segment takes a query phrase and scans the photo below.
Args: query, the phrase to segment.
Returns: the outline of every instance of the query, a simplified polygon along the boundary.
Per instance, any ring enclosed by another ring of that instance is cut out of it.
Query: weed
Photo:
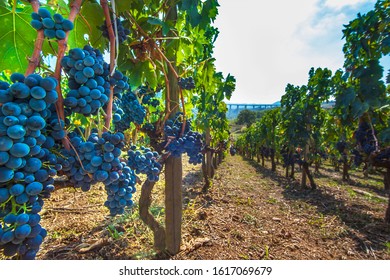
[[[257,224],[257,219],[253,216],[247,213],[246,212],[243,218],[243,222],[248,223],[246,224],[251,224],[256,226]]]
[[[321,228],[325,226],[324,215],[321,213],[319,213],[319,217],[310,219],[308,222],[308,224],[319,227],[320,228]]]
[[[123,234],[122,232],[118,232],[114,225],[109,225],[107,228],[108,231],[110,236],[111,237],[115,240],[119,239]]]
[[[50,233],[50,237],[54,239],[58,239],[62,236],[61,235],[58,231],[53,231]]]
[[[271,197],[267,200],[266,201],[266,202],[271,204],[275,204],[279,201],[275,198]]]
[[[352,198],[356,198],[357,196],[356,192],[351,188],[347,188],[347,191],[350,197]]]
[[[263,259],[265,260],[269,260],[270,259],[269,256],[269,246],[265,245],[265,250]]]
[[[250,260],[250,257],[247,255],[241,254],[239,255],[240,259],[249,260]]]
[[[385,242],[385,246],[387,249],[387,253],[390,254],[390,242]]]
[[[380,203],[386,202],[386,200],[370,194],[368,194],[370,193],[366,194],[365,193],[364,198],[371,202]]]

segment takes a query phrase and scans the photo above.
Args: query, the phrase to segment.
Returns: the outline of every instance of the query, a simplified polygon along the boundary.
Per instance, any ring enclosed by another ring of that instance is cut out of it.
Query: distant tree
[[[248,127],[253,123],[256,121],[256,112],[246,109],[241,111],[240,111],[237,118],[237,124],[242,125],[246,124]]]
[[[256,111],[256,120],[260,120],[264,115],[265,114],[271,109],[267,109],[265,110]]]

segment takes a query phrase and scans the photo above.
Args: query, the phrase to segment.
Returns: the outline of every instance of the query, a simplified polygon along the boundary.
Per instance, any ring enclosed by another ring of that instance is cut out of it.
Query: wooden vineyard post
[[[182,207],[182,157],[176,158],[171,156],[166,160],[165,169],[165,206],[166,248],[168,253],[173,255],[178,253],[180,249],[181,237]],[[177,104],[179,104],[180,97],[177,77],[170,67],[168,67],[168,80],[170,92],[169,93],[169,98],[166,99],[166,108],[175,108],[171,113],[172,117],[179,110]],[[177,19],[177,9],[174,1],[170,1],[170,5],[171,7],[167,15],[167,20],[176,21]],[[171,62],[176,60],[176,52],[170,53],[168,58]]]
[[[208,151],[206,154],[206,168],[207,176],[209,179],[213,178],[214,174],[213,157],[213,155],[211,151]],[[211,128],[207,127],[205,133],[206,146],[210,147],[211,143],[211,134],[210,129]]]
[[[303,188],[307,187],[306,186],[306,184],[307,174],[305,168],[302,168],[301,186]],[[307,144],[306,143],[304,150],[304,158],[303,156],[304,162],[307,162],[308,158],[309,149],[309,145]]]
[[[389,196],[388,205],[385,216],[385,222],[389,224],[390,224],[390,168],[386,168],[386,173],[384,175],[384,186],[385,190],[387,190]]]
[[[165,169],[165,199],[166,241],[166,247],[168,252],[173,255],[178,253],[180,249],[181,237],[182,206],[182,161],[181,157],[179,158],[169,157],[166,162]]]

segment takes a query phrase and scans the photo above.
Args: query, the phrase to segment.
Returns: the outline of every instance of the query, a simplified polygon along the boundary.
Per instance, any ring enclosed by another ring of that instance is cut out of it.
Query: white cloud
[[[325,0],[325,1],[324,5],[329,8],[331,8],[339,10],[347,6],[355,6],[364,3],[371,2],[373,1],[361,0]]]
[[[215,24],[221,31],[215,45],[215,53],[217,70],[225,74],[230,73],[236,77],[237,82],[236,91],[233,95],[231,102],[236,103],[272,103],[280,99],[283,94],[287,83],[302,85],[307,83],[308,73],[311,67],[326,67],[333,70],[343,67],[344,60],[342,50],[342,25],[347,23],[354,18],[358,10],[339,10],[324,8],[323,0],[289,0],[269,1],[247,0],[225,0],[220,2],[219,15]],[[340,1],[327,0],[328,5],[336,6],[338,1],[345,5],[360,1]]]

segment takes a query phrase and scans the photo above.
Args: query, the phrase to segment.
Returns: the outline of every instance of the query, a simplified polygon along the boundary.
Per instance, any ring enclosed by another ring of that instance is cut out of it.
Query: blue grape
[[[155,182],[159,180],[159,176],[158,176],[161,171],[162,165],[158,162],[159,156],[157,152],[153,152],[147,148],[141,147],[141,150],[137,150],[136,146],[132,146],[128,153],[128,166],[133,169],[134,169],[137,174],[139,173],[146,174],[149,181]]]
[[[55,39],[61,40],[66,37],[66,32],[71,30],[75,27],[72,22],[68,20],[63,18],[61,14],[54,14],[52,17],[51,14],[48,10],[44,8],[40,8],[38,13],[31,13],[32,19],[30,23],[33,28],[37,30],[41,30],[43,29],[45,37],[52,39],[57,38]]]

